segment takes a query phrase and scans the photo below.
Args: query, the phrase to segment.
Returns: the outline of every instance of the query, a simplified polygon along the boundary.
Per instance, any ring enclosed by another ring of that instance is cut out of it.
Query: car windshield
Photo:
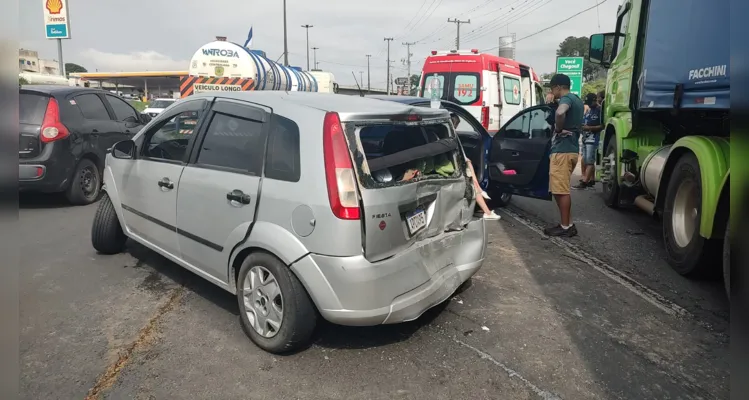
[[[23,124],[41,124],[47,107],[48,97],[34,94],[22,93],[20,94],[19,111],[19,122]]]
[[[174,101],[164,100],[154,100],[151,104],[150,102],[149,108],[166,108],[172,104],[174,103]]]

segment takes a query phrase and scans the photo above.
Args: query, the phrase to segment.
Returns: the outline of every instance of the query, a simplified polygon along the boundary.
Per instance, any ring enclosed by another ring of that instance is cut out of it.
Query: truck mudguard
[[[688,136],[678,140],[672,147],[659,185],[659,195],[656,201],[656,209],[662,210],[664,206],[669,179],[679,157],[686,152],[694,153],[699,163],[702,185],[702,209],[700,225],[700,235],[709,240],[713,235],[713,229],[722,189],[730,166],[730,152],[728,140],[724,138],[705,136]]]

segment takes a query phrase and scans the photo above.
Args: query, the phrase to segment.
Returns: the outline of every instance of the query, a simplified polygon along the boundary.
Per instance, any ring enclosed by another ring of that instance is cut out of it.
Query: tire
[[[237,281],[237,297],[240,313],[240,323],[244,332],[257,346],[270,353],[281,354],[298,350],[308,345],[317,324],[317,311],[303,285],[285,264],[272,255],[264,252],[257,252],[249,255],[242,263]],[[256,282],[265,282],[265,285],[249,285],[253,273]],[[278,296],[274,294],[275,288],[279,289]],[[245,283],[252,290],[246,290]]]
[[[92,246],[100,253],[110,255],[120,253],[124,247],[127,238],[124,233],[110,198],[105,194],[100,202],[92,223],[91,236]]]
[[[723,277],[726,293],[730,302],[730,250],[731,246],[730,233],[730,228],[728,222],[726,225],[726,231],[724,236],[723,251],[723,256],[722,260],[723,266]]]
[[[619,198],[620,188],[617,180],[618,172],[618,153],[617,149],[616,138],[612,137],[606,147],[606,150],[604,158],[613,158],[613,167],[610,166],[609,182],[602,182],[602,190],[604,202],[607,206],[614,209],[619,208]]]
[[[702,213],[702,186],[700,170],[697,158],[693,153],[688,153],[681,156],[677,161],[668,183],[662,223],[664,240],[669,264],[681,275],[695,277],[705,277],[715,274],[718,268],[710,267],[710,258],[717,259],[716,244],[722,244],[722,240],[708,240],[700,236],[700,221]]]
[[[513,193],[504,193],[500,191],[496,191],[490,195],[494,206],[499,207],[505,207],[509,205],[512,199]]]
[[[77,165],[69,187],[66,192],[66,197],[69,202],[74,205],[87,205],[96,201],[99,196],[101,187],[101,174],[97,166],[90,159],[82,159]]]

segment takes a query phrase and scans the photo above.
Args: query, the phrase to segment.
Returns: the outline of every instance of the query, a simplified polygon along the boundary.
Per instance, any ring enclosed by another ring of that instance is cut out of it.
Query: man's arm
[[[565,122],[566,117],[566,113],[569,108],[569,104],[565,103],[561,103],[557,108],[555,115],[555,132],[562,132]]]

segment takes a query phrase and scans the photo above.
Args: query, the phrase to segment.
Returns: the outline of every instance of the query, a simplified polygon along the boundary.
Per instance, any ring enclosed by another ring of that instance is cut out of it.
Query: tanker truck
[[[191,60],[188,75],[181,78],[180,85],[180,97],[186,97],[195,93],[223,91],[274,90],[336,93],[338,86],[335,82],[332,73],[319,71],[309,72],[297,67],[288,67],[277,63],[267,58],[264,52],[259,50],[251,50],[238,44],[223,40],[217,40],[200,47],[194,54]]]
[[[723,275],[727,291],[730,284],[729,203],[730,148],[729,101],[729,0],[624,0],[618,9],[615,32],[591,35],[588,60],[607,69],[606,89],[603,108],[605,130],[601,134],[599,154],[601,160],[600,171],[604,201],[609,207],[634,206],[660,219],[668,262],[678,273],[687,276]]]

